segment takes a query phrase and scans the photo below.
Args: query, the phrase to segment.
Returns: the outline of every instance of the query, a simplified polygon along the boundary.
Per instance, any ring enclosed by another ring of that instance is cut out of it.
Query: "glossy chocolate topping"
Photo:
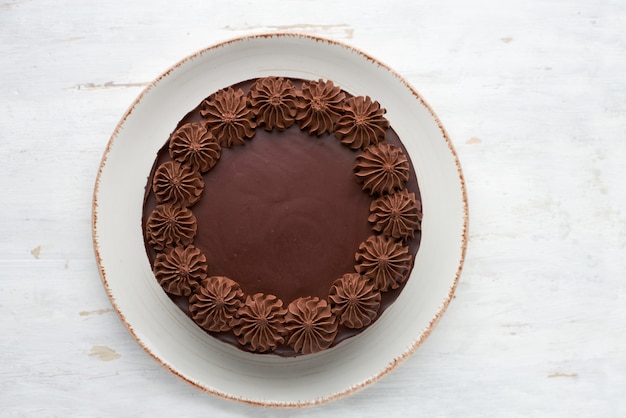
[[[244,96],[237,94],[235,103],[215,93],[181,120],[175,130],[189,123],[202,123],[203,116],[221,120],[221,129],[211,133],[222,145],[219,161],[202,175],[204,186],[200,200],[191,207],[197,221],[197,230],[193,243],[206,257],[207,277],[216,276],[232,279],[246,296],[242,301],[243,306],[229,327],[203,325],[207,330],[234,328],[227,332],[209,332],[219,339],[255,352],[272,352],[279,355],[290,356],[324,349],[360,332],[359,326],[375,321],[396,298],[404,285],[404,279],[380,286],[390,288],[380,294],[380,307],[375,317],[368,311],[356,319],[332,320],[326,317],[333,305],[329,297],[332,285],[347,274],[358,274],[355,266],[361,246],[374,234],[370,208],[376,198],[362,188],[355,176],[355,159],[363,151],[355,143],[344,144],[331,132],[319,129],[312,135],[295,124],[283,129],[266,130],[260,125],[252,136],[245,128],[240,138],[229,140],[226,125],[218,114],[219,109],[232,109],[245,117],[241,123],[247,127],[257,124],[240,105]],[[159,153],[148,183],[144,208],[144,230],[165,230],[166,216],[156,217],[160,224],[150,228],[151,216],[158,204],[152,188],[152,178],[158,167],[171,159],[167,143]],[[410,172],[405,188],[419,200],[419,188],[407,153],[393,129],[388,128],[384,140],[407,155]],[[379,142],[382,111],[374,101],[357,102],[358,111],[369,111],[377,124],[370,139],[355,141],[361,145]],[[325,335],[332,340],[314,341],[298,326],[309,315],[325,324]],[[415,228],[413,237],[401,243],[409,249],[410,265],[403,273],[409,274],[421,237],[420,229]],[[194,299],[193,315],[215,302],[217,290],[212,290]],[[164,233],[157,238],[147,233],[146,247],[151,264],[155,262],[159,248],[152,248],[151,242],[176,241]],[[169,296],[191,316],[188,297]],[[251,80],[232,86],[232,91],[247,93],[255,81]],[[371,286],[352,285],[339,296],[348,298],[364,286],[371,292]],[[264,94],[281,89],[284,85],[257,85]],[[257,322],[268,327],[253,335],[245,332],[255,329]],[[286,309],[300,297],[309,302],[292,305],[292,312]],[[281,127],[270,111],[267,122]],[[302,84],[301,80],[289,79],[298,90]],[[289,330],[283,325],[285,315],[289,315]],[[315,304],[315,315],[306,313]],[[271,318],[261,318],[264,310]],[[220,292],[229,294],[220,287]]]

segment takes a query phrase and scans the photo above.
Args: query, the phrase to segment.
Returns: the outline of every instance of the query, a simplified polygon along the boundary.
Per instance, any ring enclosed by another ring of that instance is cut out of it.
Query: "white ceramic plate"
[[[119,316],[143,349],[170,371],[199,388],[222,397],[265,406],[305,406],[328,401],[351,393],[375,381],[412,353],[427,336],[449,303],[458,280],[465,253],[468,218],[466,195],[460,166],[453,147],[437,117],[414,89],[388,67],[354,48],[325,39],[293,34],[273,34],[235,39],[203,50],[179,62],[147,87],[131,106],[116,128],[105,151],[96,182],[93,206],[93,233],[95,250],[105,288]],[[414,164],[422,195],[424,213],[421,244],[410,279],[397,301],[365,332],[321,353],[294,358],[245,353],[209,337],[172,303],[154,279],[144,248],[141,228],[142,202],[146,181],[157,152],[179,120],[210,93],[242,80],[271,75],[315,79],[329,79],[354,95],[370,95],[388,110],[386,116],[404,143]]]

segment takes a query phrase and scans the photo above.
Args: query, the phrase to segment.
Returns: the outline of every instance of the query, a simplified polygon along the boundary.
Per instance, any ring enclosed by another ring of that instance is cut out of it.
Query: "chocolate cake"
[[[368,96],[353,96],[330,81],[266,77],[241,82],[212,93],[178,123],[158,154],[146,186],[142,223],[147,254],[156,279],[170,298],[201,328],[220,340],[252,353],[292,356],[319,352],[367,329],[395,300],[409,277],[420,242],[422,213],[419,187],[408,153],[385,117],[386,110]]]

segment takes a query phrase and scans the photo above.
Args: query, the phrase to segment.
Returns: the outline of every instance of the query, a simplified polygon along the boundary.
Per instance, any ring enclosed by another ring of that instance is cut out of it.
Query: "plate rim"
[[[447,309],[452,300],[461,275],[467,251],[469,224],[469,208],[466,183],[457,152],[442,122],[429,104],[405,78],[388,65],[359,48],[342,41],[317,35],[295,32],[271,32],[265,33],[242,35],[219,41],[187,55],[168,68],[149,83],[134,99],[123,114],[108,140],[99,164],[92,196],[91,224],[94,253],[101,279],[110,303],[125,327],[141,348],[161,366],[179,378],[204,392],[226,399],[255,406],[289,408],[305,407],[323,404],[346,397],[372,384],[388,374],[413,354],[429,336]],[[303,401],[285,402],[262,401],[238,397],[213,388],[206,387],[188,378],[155,354],[142,341],[132,325],[126,319],[124,313],[120,310],[109,284],[101,256],[97,233],[98,211],[98,200],[100,181],[111,149],[127,119],[146,94],[154,88],[172,72],[189,61],[210,51],[236,43],[259,38],[302,38],[341,47],[359,55],[381,67],[398,79],[427,110],[438,127],[456,166],[458,178],[461,189],[463,220],[461,236],[461,250],[455,275],[446,297],[419,337],[399,356],[390,361],[383,370],[367,379],[345,389],[322,398]]]

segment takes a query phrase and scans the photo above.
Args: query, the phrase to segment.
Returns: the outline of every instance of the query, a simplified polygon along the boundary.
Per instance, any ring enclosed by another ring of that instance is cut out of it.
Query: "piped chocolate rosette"
[[[255,353],[272,353],[280,346],[288,346],[294,355],[315,353],[334,345],[339,328],[361,331],[373,323],[379,315],[384,294],[399,288],[406,282],[412,268],[414,256],[407,243],[421,232],[422,212],[420,198],[405,187],[412,171],[409,160],[401,148],[385,140],[389,124],[379,103],[366,96],[350,96],[331,81],[292,80],[281,76],[255,79],[247,92],[230,86],[218,91],[203,101],[198,110],[202,120],[181,124],[170,137],[167,147],[170,158],[156,167],[152,177],[151,189],[157,204],[144,221],[145,238],[155,255],[152,265],[155,277],[166,293],[188,299],[188,315],[208,333],[230,333],[241,349]],[[294,126],[314,138],[330,134],[356,154],[352,170],[356,181],[371,199],[368,221],[372,234],[354,249],[354,269],[334,278],[325,298],[311,295],[283,301],[277,295],[246,291],[234,277],[208,274],[207,256],[194,244],[198,221],[192,210],[203,194],[205,176],[219,163],[221,153],[227,148],[244,145],[254,137],[258,129],[280,132]]]

